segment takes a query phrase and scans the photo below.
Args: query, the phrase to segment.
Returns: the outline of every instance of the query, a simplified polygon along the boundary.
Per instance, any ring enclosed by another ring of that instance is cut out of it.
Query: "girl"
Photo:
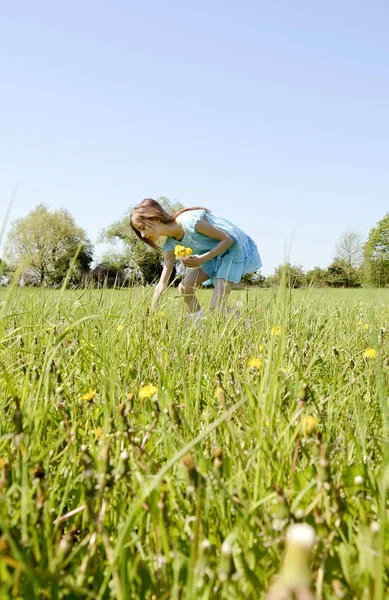
[[[162,294],[168,285],[175,261],[174,250],[177,244],[192,249],[192,255],[181,260],[184,265],[193,269],[179,285],[179,292],[183,296],[186,308],[191,318],[196,321],[203,314],[195,294],[195,289],[210,279],[214,285],[214,290],[210,305],[211,311],[222,305],[232,288],[239,283],[242,275],[258,270],[262,264],[256,245],[250,237],[226,219],[212,215],[209,210],[198,206],[183,209],[174,214],[168,214],[160,204],[152,199],[144,199],[131,213],[130,221],[132,228],[138,237],[151,247],[161,252],[161,248],[156,245],[160,237],[167,236],[162,249],[164,257],[163,271],[160,280],[155,289],[151,308],[156,308]]]

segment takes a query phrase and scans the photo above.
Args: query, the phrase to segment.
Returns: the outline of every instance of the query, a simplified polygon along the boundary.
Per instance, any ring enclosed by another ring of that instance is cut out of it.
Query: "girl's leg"
[[[210,277],[200,268],[197,268],[192,270],[179,285],[178,288],[181,295],[183,296],[186,308],[189,313],[197,313],[201,308],[199,303],[195,295],[195,290]]]
[[[226,308],[225,305],[226,300],[230,292],[235,286],[236,284],[232,282],[219,278],[216,279],[216,284],[211,301],[210,308],[212,310],[221,308],[223,310]]]

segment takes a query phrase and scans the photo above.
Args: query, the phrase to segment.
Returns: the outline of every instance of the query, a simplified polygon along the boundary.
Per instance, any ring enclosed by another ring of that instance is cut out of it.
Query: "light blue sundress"
[[[194,254],[201,255],[213,249],[220,242],[196,231],[195,226],[204,215],[209,223],[221,229],[230,235],[234,241],[233,245],[226,251],[201,265],[201,269],[209,275],[211,282],[215,285],[217,277],[238,284],[244,274],[255,272],[263,265],[256,245],[252,239],[239,228],[222,217],[218,217],[201,209],[197,209],[182,213],[179,217],[179,221],[184,230],[184,237],[180,241],[168,236],[163,246],[164,251],[174,250],[176,244],[191,248]]]

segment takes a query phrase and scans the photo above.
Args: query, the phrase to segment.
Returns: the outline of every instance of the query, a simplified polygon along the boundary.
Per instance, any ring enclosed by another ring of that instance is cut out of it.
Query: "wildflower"
[[[248,362],[248,367],[253,368],[260,369],[260,368],[262,365],[262,361],[260,358],[256,357],[252,357]]]
[[[368,359],[375,359],[377,355],[377,352],[375,348],[368,348],[363,352],[363,356]]]
[[[224,390],[222,386],[218,385],[215,391],[215,396],[217,399],[220,405],[223,406],[225,405],[225,395]]]
[[[301,423],[301,427],[304,435],[308,436],[312,435],[313,432],[318,422],[318,418],[308,415],[302,418]]]
[[[89,402],[93,401],[94,398],[96,394],[96,390],[92,390],[88,392],[81,396],[81,400],[83,400]]]
[[[354,479],[354,485],[359,486],[361,486],[363,483],[363,477],[360,475],[356,475]]]
[[[140,389],[139,393],[139,397],[142,399],[146,399],[150,398],[156,394],[158,390],[157,389],[154,385],[145,385]]]
[[[363,326],[363,327],[365,330],[369,330],[369,324],[365,323]]]
[[[271,330],[271,334],[274,336],[279,336],[281,333],[281,327],[278,325],[274,325]]]
[[[100,427],[98,427],[94,429],[93,432],[95,436],[98,440],[103,440],[104,438],[104,432],[102,428]]]
[[[177,258],[181,258],[190,257],[192,253],[192,249],[191,248],[187,248],[183,246],[179,245],[176,245],[174,251],[174,253]]]

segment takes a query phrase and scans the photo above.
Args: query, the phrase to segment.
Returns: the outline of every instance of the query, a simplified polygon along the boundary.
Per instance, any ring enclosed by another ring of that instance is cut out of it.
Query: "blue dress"
[[[204,216],[210,224],[215,226],[229,234],[233,238],[234,242],[227,251],[213,258],[201,265],[201,269],[207,273],[214,285],[219,278],[238,284],[244,274],[256,271],[263,265],[255,243],[247,234],[224,218],[216,216],[201,209],[184,212],[177,218],[184,231],[184,237],[180,241],[168,236],[163,246],[164,251],[174,250],[176,244],[191,248],[194,254],[201,255],[213,249],[220,242],[196,231],[195,227],[198,221]]]

